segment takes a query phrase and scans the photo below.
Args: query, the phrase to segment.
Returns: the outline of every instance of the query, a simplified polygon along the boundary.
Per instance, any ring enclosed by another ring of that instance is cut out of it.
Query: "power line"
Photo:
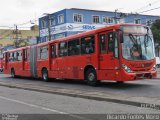
[[[160,2],[160,0],[157,0],[151,3],[148,3],[148,4],[134,11],[135,12],[145,9],[159,2]]]
[[[160,7],[155,7],[157,8],[153,8],[148,10],[146,10],[138,13],[150,12],[149,11],[155,10],[160,8]]]
[[[18,24],[16,25],[18,26],[22,26],[28,24],[32,24],[33,22],[31,21],[37,22],[38,20],[37,19],[33,19],[33,20],[28,21],[24,23]]]

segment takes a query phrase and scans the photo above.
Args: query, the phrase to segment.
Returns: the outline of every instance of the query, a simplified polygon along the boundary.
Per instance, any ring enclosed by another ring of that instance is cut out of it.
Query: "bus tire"
[[[97,79],[96,71],[92,68],[89,68],[86,72],[86,80],[88,85],[93,86],[97,86],[99,82]]]
[[[49,81],[48,74],[48,70],[47,69],[43,69],[42,72],[42,77],[43,81],[48,82]]]
[[[11,69],[11,77],[14,78],[16,77],[14,69]]]

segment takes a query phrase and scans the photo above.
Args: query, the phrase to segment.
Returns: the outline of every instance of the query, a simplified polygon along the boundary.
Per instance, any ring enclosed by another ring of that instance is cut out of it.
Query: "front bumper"
[[[144,71],[137,72],[127,73],[127,72],[123,70],[123,72],[122,70],[124,77],[123,75],[121,79],[124,81],[136,80],[145,79],[150,79],[158,77],[157,76],[157,71],[146,71],[148,72]]]

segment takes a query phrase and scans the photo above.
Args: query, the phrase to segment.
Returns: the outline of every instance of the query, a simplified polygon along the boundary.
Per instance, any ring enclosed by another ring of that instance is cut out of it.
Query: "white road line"
[[[8,98],[6,97],[0,96],[0,98],[6,100],[14,102],[25,105],[32,107],[38,108],[49,111],[61,114],[70,114],[68,113],[67,113],[53,109],[47,108],[45,107],[32,104],[21,101],[13,99]]]
[[[14,102],[28,106],[38,108],[52,112],[54,112],[60,114],[65,114],[70,116],[74,118],[77,118],[83,120],[92,120],[87,118],[86,118],[76,115],[74,115],[64,112],[49,108],[45,107],[32,104],[17,100],[5,97],[1,96],[0,97],[2,99],[7,100],[13,102]]]

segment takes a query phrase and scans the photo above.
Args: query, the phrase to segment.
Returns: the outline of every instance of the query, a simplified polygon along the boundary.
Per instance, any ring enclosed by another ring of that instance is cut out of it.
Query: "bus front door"
[[[51,53],[50,69],[51,70],[50,77],[53,78],[59,78],[59,71],[58,64],[57,55],[56,44],[52,44],[50,50],[51,48],[50,52],[51,51],[50,55]]]
[[[119,61],[116,57],[115,59],[114,52],[115,40],[114,33],[109,31],[108,32],[104,32],[99,34],[100,53],[99,60],[99,68],[103,74],[102,76],[104,77],[101,79],[105,78],[109,80],[116,80],[116,69],[118,69],[119,65]],[[118,46],[118,43],[117,44]]]

